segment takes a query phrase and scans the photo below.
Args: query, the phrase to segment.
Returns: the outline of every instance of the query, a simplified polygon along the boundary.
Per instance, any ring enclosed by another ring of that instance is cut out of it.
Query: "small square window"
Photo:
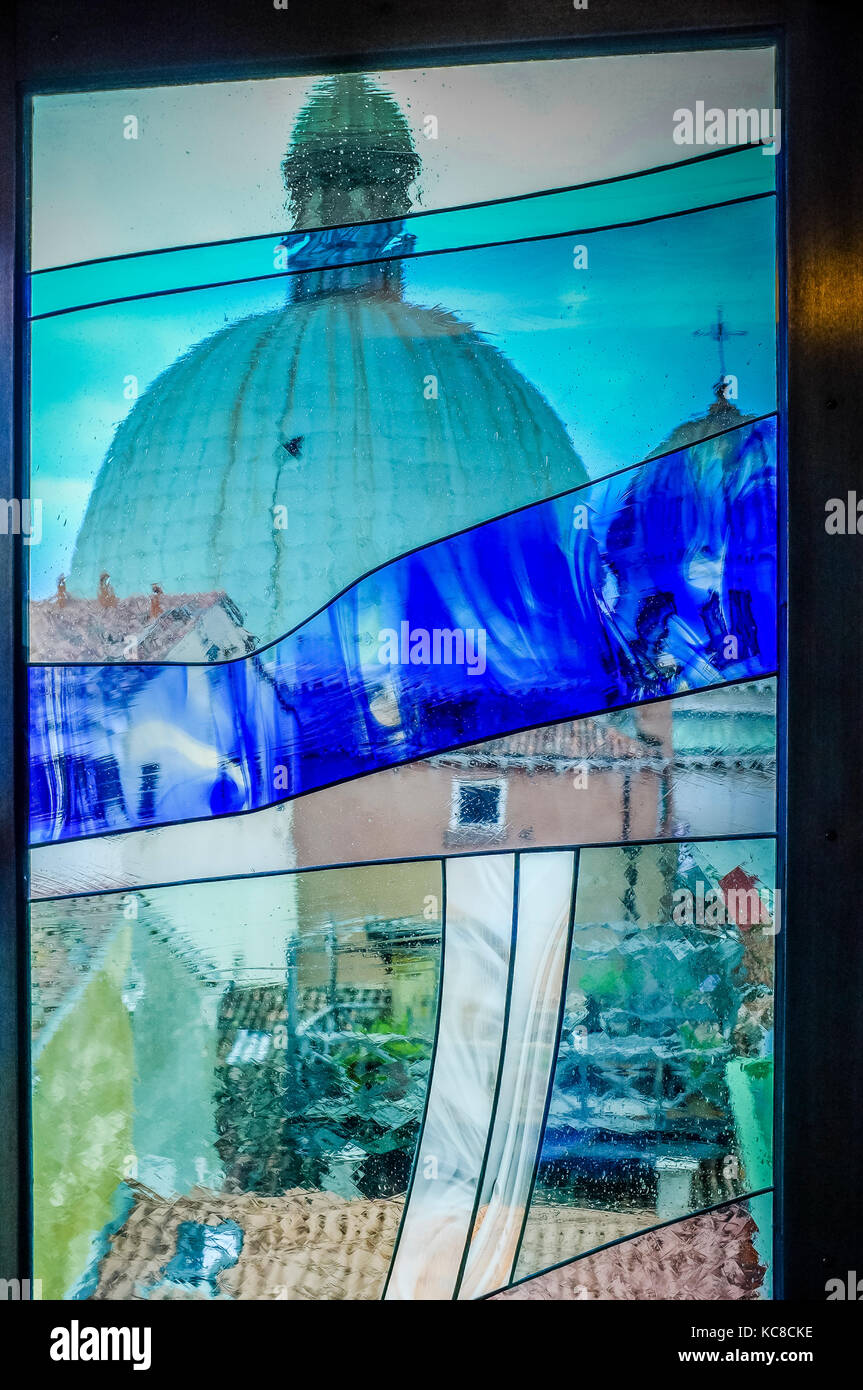
[[[454,787],[453,810],[453,827],[496,827],[503,824],[504,800],[502,783],[494,781],[484,781],[479,783],[456,783]]]

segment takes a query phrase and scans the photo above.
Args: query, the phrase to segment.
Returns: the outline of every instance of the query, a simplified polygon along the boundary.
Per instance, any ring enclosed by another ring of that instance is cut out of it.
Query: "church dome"
[[[543,396],[483,337],[448,311],[405,302],[397,262],[316,270],[290,277],[293,298],[280,309],[239,320],[197,345],[160,375],[119,426],[93,490],[74,554],[68,589],[78,595],[94,595],[105,571],[119,596],[148,593],[153,582],[176,594],[225,591],[260,646],[295,626],[362,574],[409,549],[584,481],[587,476],[558,417]],[[419,168],[407,127],[393,100],[362,78],[349,77],[323,83],[300,116],[284,167],[296,224],[388,218],[386,238],[410,205],[406,193]]]

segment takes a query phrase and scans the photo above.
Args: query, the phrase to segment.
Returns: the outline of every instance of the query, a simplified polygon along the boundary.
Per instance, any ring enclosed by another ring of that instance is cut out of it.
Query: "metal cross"
[[[717,322],[706,329],[695,330],[693,336],[709,336],[717,343],[718,348],[720,375],[719,384],[725,384],[726,370],[724,346],[727,339],[736,336],[747,336],[747,330],[733,331],[726,328],[723,318],[722,309],[720,305],[717,310]]]

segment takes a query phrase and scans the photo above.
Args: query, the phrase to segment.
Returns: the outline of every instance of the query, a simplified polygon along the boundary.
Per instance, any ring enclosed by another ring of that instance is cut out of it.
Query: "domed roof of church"
[[[695,444],[753,421],[756,417],[751,414],[745,414],[726,396],[724,379],[720,379],[714,387],[714,399],[705,413],[678,424],[664,440],[644,458],[651,459]]]
[[[448,311],[411,305],[402,298],[400,269],[392,263],[314,270],[290,278],[294,295],[282,308],[238,321],[201,342],[166,370],[140,398],[119,427],[93,489],[69,574],[69,592],[94,595],[105,570],[118,596],[148,593],[154,581],[170,592],[226,592],[259,645],[270,641],[302,621],[360,575],[407,550],[584,481],[587,476],[558,417],[543,396],[483,337]],[[299,118],[284,167],[297,226],[400,218],[410,206],[407,190],[420,168],[406,124],[394,101],[363,78],[351,76],[322,83]]]

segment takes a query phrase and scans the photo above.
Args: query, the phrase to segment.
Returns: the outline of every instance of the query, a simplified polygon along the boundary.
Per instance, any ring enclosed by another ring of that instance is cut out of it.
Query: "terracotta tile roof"
[[[685,1219],[588,1256],[496,1295],[492,1301],[648,1300],[757,1300],[766,1272],[752,1243],[757,1228],[744,1203]]]
[[[656,758],[658,749],[644,740],[632,737],[597,719],[583,718],[544,726],[474,744],[460,750],[455,754],[445,754],[428,761],[449,764],[469,760],[475,765],[527,759],[551,763],[603,759],[611,760]]]
[[[568,1206],[563,1203],[534,1201],[529,1220],[525,1226],[519,1260],[520,1272],[545,1269],[569,1259],[579,1252],[629,1236],[635,1231],[654,1225],[657,1219],[656,1212],[650,1209],[630,1210],[606,1210],[599,1208]]]
[[[294,1189],[276,1197],[219,1193],[198,1189],[171,1201],[134,1184],[135,1204],[101,1263],[94,1297],[100,1300],[152,1298],[162,1300],[205,1298],[367,1301],[381,1299],[405,1199],[344,1199],[330,1193]],[[764,1276],[752,1243],[756,1227],[742,1203],[634,1238],[496,1296],[520,1299],[616,1298],[621,1299],[678,1298],[755,1299]],[[622,1213],[550,1206],[546,1221],[531,1221],[531,1244],[521,1250],[531,1266],[541,1269],[572,1254],[624,1235],[657,1219],[652,1211]],[[210,1283],[196,1286],[165,1278],[165,1269],[178,1253],[178,1228],[186,1221],[212,1226],[234,1221],[243,1231],[242,1246],[235,1261]]]
[[[152,661],[165,658],[182,639],[192,633],[210,610],[221,609],[228,628],[235,630],[240,650],[246,650],[249,636],[242,627],[240,614],[224,593],[216,591],[207,593],[159,595],[158,604],[161,610],[155,617],[151,612],[151,596],[141,595],[116,599],[112,606],[105,606],[96,598],[78,598],[68,595],[62,605],[57,598],[33,601],[30,605],[30,660],[38,662],[127,661],[129,639],[135,639],[135,659]]]
[[[225,1221],[235,1221],[243,1231],[243,1244],[235,1264],[217,1275],[216,1295],[236,1299],[336,1300],[367,1301],[381,1298],[405,1199],[347,1200],[328,1193],[295,1189],[277,1197],[218,1193],[198,1189],[171,1201],[138,1187],[135,1204],[127,1220],[111,1241],[111,1248],[100,1267],[94,1299],[176,1299],[214,1296],[209,1286],[196,1288],[166,1280],[162,1271],[176,1254],[178,1226],[190,1221],[216,1226]]]

